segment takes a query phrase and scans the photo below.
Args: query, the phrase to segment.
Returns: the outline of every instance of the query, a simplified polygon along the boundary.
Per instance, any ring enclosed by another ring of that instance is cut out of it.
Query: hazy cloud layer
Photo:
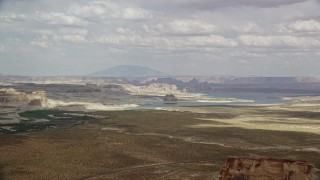
[[[175,75],[221,75],[226,74],[235,75],[304,76],[320,76],[318,69],[320,65],[320,20],[319,16],[320,4],[318,0],[270,0],[266,1],[252,0],[164,0],[158,1],[136,0],[72,0],[68,1],[58,0],[31,0],[27,1],[17,0],[0,0],[0,73],[30,75],[67,75],[86,74],[121,64],[133,64],[147,66]]]
[[[306,0],[254,0],[199,0],[163,0],[158,3],[163,4],[169,5],[182,6],[187,8],[208,9],[215,9],[223,7],[227,7],[246,6],[260,7],[262,8],[277,7],[283,5],[288,5],[296,3],[298,3],[306,1]]]

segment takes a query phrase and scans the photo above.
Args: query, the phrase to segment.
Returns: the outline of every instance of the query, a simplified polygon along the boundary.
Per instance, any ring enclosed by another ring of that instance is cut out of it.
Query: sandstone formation
[[[163,99],[164,102],[167,103],[175,103],[179,100],[172,94],[167,94]]]
[[[8,89],[0,89],[0,104],[4,105],[13,106],[33,106],[46,107],[47,105],[47,97],[45,92],[43,91],[36,91],[31,93],[19,92],[14,89],[10,88]]]
[[[134,94],[141,95],[159,95],[174,94],[181,95],[179,94],[184,94],[187,92],[178,90],[177,85],[161,84],[154,83],[149,85],[143,86],[136,86],[128,84],[127,85],[123,85],[124,89]]]
[[[289,160],[285,159],[261,158],[247,157],[229,157],[226,164],[221,168],[219,180],[248,180],[246,179],[255,180],[320,180],[320,170],[316,168],[312,165],[305,162]]]

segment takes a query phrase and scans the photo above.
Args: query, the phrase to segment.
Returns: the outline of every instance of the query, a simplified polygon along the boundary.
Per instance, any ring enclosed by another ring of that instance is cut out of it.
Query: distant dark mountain
[[[150,77],[167,76],[166,74],[156,70],[147,67],[128,65],[120,65],[108,69],[90,74],[92,76],[101,76],[120,77]]]

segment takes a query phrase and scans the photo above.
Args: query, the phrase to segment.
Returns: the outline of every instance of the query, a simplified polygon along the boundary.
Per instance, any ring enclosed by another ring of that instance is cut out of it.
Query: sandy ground
[[[246,108],[253,111],[257,110],[261,110],[267,112],[264,114],[258,113],[254,113],[247,111],[239,112],[236,117],[228,120],[219,118],[198,118],[199,120],[203,120],[204,123],[200,123],[193,126],[198,128],[213,127],[238,127],[246,129],[253,129],[270,130],[283,131],[306,132],[320,134],[320,115],[310,119],[309,114],[299,116],[295,117],[290,117],[290,113],[305,113],[320,112],[320,104],[311,104],[291,103],[293,104],[269,105],[252,105]],[[187,112],[200,113],[213,113],[217,112],[217,108],[203,107],[168,107],[164,110],[173,111]],[[218,123],[213,124],[209,124],[204,121],[214,121]],[[228,107],[233,107],[241,109],[241,106],[230,106]],[[282,112],[281,116],[276,113],[281,110]],[[285,113],[289,115],[288,117],[284,117]]]

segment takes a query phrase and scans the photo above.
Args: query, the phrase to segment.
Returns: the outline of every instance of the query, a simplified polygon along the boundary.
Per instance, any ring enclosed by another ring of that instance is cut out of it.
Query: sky
[[[149,0],[4,0],[0,0],[0,74],[6,74],[40,76],[84,75],[109,68],[118,65],[133,65],[146,66],[173,75],[224,75],[247,76],[307,76],[320,77],[320,0]]]

